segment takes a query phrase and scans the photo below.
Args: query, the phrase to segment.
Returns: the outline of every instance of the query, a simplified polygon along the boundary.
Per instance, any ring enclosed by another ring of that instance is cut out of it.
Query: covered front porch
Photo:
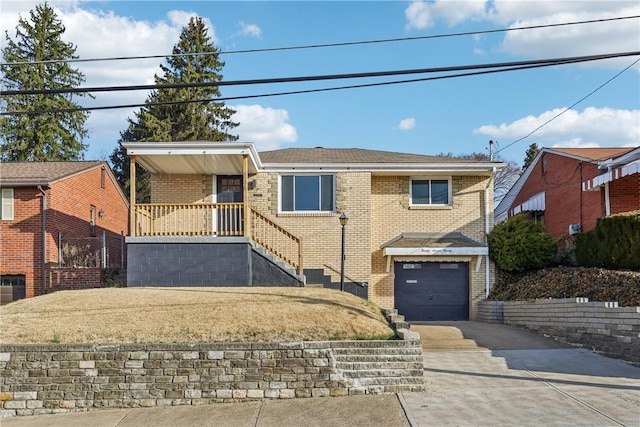
[[[303,253],[301,240],[253,208],[249,202],[249,192],[250,178],[259,172],[261,165],[253,144],[230,142],[146,142],[123,144],[130,158],[130,235],[126,241],[131,245],[187,245],[194,250],[192,244],[235,244],[246,242],[250,246],[265,251],[301,276],[303,269]],[[149,203],[138,203],[136,191],[136,171],[139,166],[150,173],[151,199]]]

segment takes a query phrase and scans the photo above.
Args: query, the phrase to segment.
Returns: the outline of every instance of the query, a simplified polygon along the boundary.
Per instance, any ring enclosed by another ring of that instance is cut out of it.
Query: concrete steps
[[[372,387],[382,393],[393,392],[424,391],[424,367],[422,349],[413,347],[405,348],[364,348],[334,349],[335,365],[336,369],[345,380],[351,383],[356,387]]]

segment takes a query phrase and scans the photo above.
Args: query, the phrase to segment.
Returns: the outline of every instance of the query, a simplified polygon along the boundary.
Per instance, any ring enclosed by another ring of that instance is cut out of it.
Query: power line
[[[553,117],[542,124],[526,135],[510,143],[501,149],[497,151],[498,153],[511,146],[529,137],[548,124],[557,118],[569,111],[574,107],[588,98],[597,92],[639,62],[640,62],[640,59],[637,59],[629,65],[612,77],[592,91]]]
[[[79,88],[42,89],[20,90],[5,90],[0,95],[5,96],[51,94],[84,93],[123,91],[152,90],[232,86],[319,81],[360,78],[383,77],[401,75],[464,71],[478,69],[512,67],[541,64],[556,64],[593,61],[614,58],[640,55],[640,51],[570,57],[497,63],[478,64],[457,66],[370,72],[323,75],[240,80],[209,82],[202,82],[180,83],[160,85],[155,84],[149,85],[134,85]]]
[[[98,58],[58,60],[28,61],[6,63],[0,63],[0,66],[30,65],[62,62],[73,63],[151,59],[198,55],[206,56],[211,55],[225,55],[282,51],[335,47],[342,47],[360,45],[386,43],[456,37],[474,35],[480,35],[527,30],[598,23],[640,18],[640,15],[628,16],[549,24],[475,31],[439,34],[422,36],[367,40],[363,41],[342,42],[334,43],[303,45],[284,47],[211,52],[199,52],[174,54],[135,56]]]
[[[263,94],[228,97],[185,100],[181,101],[148,102],[142,103],[107,106],[87,107],[81,107],[68,109],[46,110],[27,111],[27,110],[2,113],[0,115],[29,115],[59,113],[65,113],[79,111],[102,110],[172,105],[199,103],[220,102],[225,101],[279,96],[314,93],[331,91],[401,84],[455,78],[522,70],[538,68],[581,62],[574,60],[565,62],[551,63],[546,63],[514,67],[499,69],[493,69],[459,74],[394,81],[324,88],[293,91],[282,92]]]

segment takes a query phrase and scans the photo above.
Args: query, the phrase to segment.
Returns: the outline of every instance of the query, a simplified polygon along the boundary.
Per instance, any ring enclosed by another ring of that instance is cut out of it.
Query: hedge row
[[[595,229],[576,235],[575,253],[578,265],[589,267],[602,267],[610,269],[640,270],[640,211],[612,216],[598,219]]]

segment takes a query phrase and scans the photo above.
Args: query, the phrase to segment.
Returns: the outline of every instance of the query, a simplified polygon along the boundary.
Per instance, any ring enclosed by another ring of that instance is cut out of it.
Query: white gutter
[[[484,192],[485,193],[485,197],[484,201],[485,205],[485,241],[487,250],[485,260],[485,292],[487,298],[490,292],[490,269],[488,249],[488,235],[490,232],[490,223],[489,218],[490,214],[489,199],[489,193],[490,185],[492,185],[497,170],[494,166],[491,176],[487,185]]]
[[[382,172],[430,173],[431,172],[454,174],[462,172],[485,172],[490,173],[498,168],[502,168],[504,164],[493,165],[481,164],[471,164],[465,163],[455,164],[449,163],[445,164],[433,163],[398,164],[388,163],[347,163],[341,164],[329,163],[320,165],[315,163],[311,164],[308,163],[302,164],[293,163],[289,164],[272,164],[266,163],[261,165],[263,171],[274,172],[284,172],[299,171],[312,173],[313,172],[332,172],[355,171]]]
[[[488,247],[476,247],[430,247],[408,248],[384,248],[383,256],[414,256],[418,255],[425,256],[439,255],[440,256],[463,255],[467,256],[480,255],[488,255]]]

